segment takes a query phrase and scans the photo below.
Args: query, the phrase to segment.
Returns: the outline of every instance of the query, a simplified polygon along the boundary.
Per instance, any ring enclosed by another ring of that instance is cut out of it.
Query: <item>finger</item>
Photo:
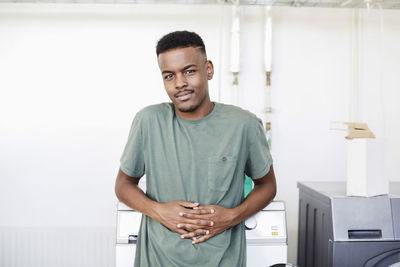
[[[196,202],[184,201],[179,201],[179,205],[180,205],[186,208],[192,208],[200,206],[198,205],[200,204]]]
[[[174,231],[181,235],[188,234],[186,233],[188,232],[183,229],[175,228],[177,229],[173,229]]]
[[[197,215],[204,215],[216,213],[214,209],[192,209],[194,210],[190,210],[183,212],[179,212],[179,215],[182,216],[190,218],[195,218],[190,216]]]
[[[177,228],[179,229],[183,229],[190,232],[193,231],[194,231],[201,228],[201,226],[190,224],[177,224]],[[187,233],[186,231],[185,233]]]
[[[194,218],[201,219],[199,218],[204,219],[201,217],[198,216],[202,214],[198,214],[189,212],[190,213],[186,212],[179,212],[179,216],[181,216],[187,218],[196,219]]]
[[[213,226],[214,224],[214,222],[209,220],[197,219],[185,219],[183,222],[183,223],[188,224],[190,224],[202,227],[207,226]]]
[[[198,206],[193,209],[209,209],[207,210],[212,209],[214,208],[214,205],[201,205],[199,204]]]
[[[208,230],[202,229],[198,229],[189,233],[182,234],[181,237],[182,238],[187,238],[191,239],[197,237],[195,236],[203,235],[207,235],[211,232]]]
[[[190,231],[194,231],[198,229],[202,229],[209,230],[210,228],[210,224],[206,225],[193,224],[189,223],[179,223],[181,224],[177,224],[177,228],[182,229],[184,229],[190,232]],[[213,225],[215,224],[213,223],[212,223]]]
[[[209,239],[214,235],[212,234],[207,234],[209,235],[204,235],[199,238],[195,238],[197,237],[192,238],[192,244],[198,244],[203,242]]]
[[[195,210],[198,211],[206,210],[210,213],[215,213],[215,207],[213,206],[199,206],[201,205],[197,206]]]

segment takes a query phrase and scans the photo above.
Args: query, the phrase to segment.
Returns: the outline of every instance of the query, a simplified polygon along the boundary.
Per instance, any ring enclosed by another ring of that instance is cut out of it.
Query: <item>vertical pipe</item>
[[[232,90],[233,94],[233,104],[239,105],[239,100],[238,77],[240,69],[240,25],[239,0],[236,1],[232,8],[232,17],[231,40],[231,61],[230,70],[233,75],[233,86]]]
[[[265,15],[264,36],[264,69],[266,73],[267,77],[266,85],[270,87],[270,76],[272,68],[272,23],[271,10],[271,6],[266,6],[265,9]]]
[[[264,32],[264,69],[266,76],[266,97],[265,120],[265,130],[266,128],[268,142],[271,149],[271,110],[272,112],[271,105],[271,83],[272,61],[272,23],[271,6],[266,6],[265,9]]]
[[[230,69],[232,73],[238,73],[240,69],[240,28],[239,7],[239,1],[236,1],[236,3],[232,8],[232,18],[231,39],[231,64]]]

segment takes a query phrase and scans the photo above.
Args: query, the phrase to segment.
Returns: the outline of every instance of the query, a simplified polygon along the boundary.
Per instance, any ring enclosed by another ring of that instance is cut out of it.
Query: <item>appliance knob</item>
[[[247,230],[252,230],[256,228],[257,226],[257,221],[255,217],[254,216],[249,218],[245,221],[245,226]]]

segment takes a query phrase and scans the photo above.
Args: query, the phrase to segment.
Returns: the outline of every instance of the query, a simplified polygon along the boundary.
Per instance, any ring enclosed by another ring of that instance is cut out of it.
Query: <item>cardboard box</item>
[[[363,196],[367,197],[381,195],[389,193],[389,182],[386,174],[384,157],[385,149],[385,143],[383,139],[375,138],[355,138],[346,140],[347,144],[347,196]]]

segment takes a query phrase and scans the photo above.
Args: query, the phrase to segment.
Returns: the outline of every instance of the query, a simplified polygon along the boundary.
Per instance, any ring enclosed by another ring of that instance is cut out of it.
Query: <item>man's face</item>
[[[207,61],[206,57],[202,51],[198,48],[192,47],[187,47],[185,48],[178,48],[167,51],[158,55],[158,62],[162,75],[165,88],[169,97],[172,101],[178,111],[183,112],[193,112],[207,106],[206,105],[210,102],[208,90],[208,80],[212,79],[213,73],[213,66],[211,61]]]

